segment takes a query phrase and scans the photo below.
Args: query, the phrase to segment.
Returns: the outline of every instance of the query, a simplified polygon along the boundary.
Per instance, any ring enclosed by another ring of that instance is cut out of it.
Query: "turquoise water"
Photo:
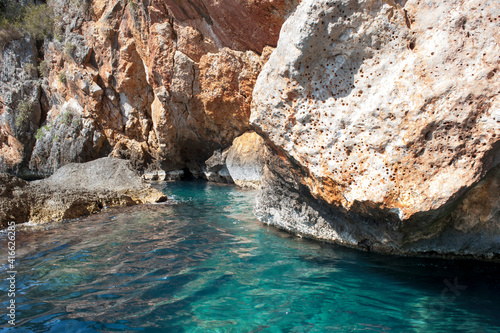
[[[500,269],[498,265],[469,261],[453,261],[413,259],[375,255],[297,238],[259,223],[252,215],[252,206],[256,192],[240,190],[234,187],[192,182],[167,184],[164,191],[175,199],[166,204],[151,205],[107,210],[103,213],[74,221],[49,225],[40,230],[27,230],[18,233],[17,325],[3,330],[21,332],[351,332],[500,332]],[[6,279],[1,278],[0,308],[5,309],[8,304]],[[0,259],[5,263],[6,240],[3,236]],[[9,327],[6,316],[1,311],[0,327]],[[2,269],[2,278],[7,274],[5,265]]]

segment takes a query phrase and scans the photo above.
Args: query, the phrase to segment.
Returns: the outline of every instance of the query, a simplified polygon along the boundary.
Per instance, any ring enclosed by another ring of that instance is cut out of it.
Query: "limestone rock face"
[[[49,175],[63,165],[74,162],[83,162],[92,160],[98,158],[105,139],[103,134],[98,131],[97,124],[93,120],[86,118],[83,109],[76,99],[72,98],[61,106],[60,111],[57,115],[53,115],[52,120],[43,126],[37,131],[36,138],[37,140],[31,156],[29,165],[30,169],[35,171],[33,176],[41,176]]]
[[[110,158],[101,158],[91,162],[79,164],[73,163],[65,165],[59,169],[49,178],[29,183],[5,173],[0,173],[0,227],[6,227],[9,222],[23,223],[29,220],[35,223],[74,218],[84,215],[95,213],[106,207],[162,202],[167,198],[160,192],[144,182],[131,167],[129,161]]]
[[[283,22],[283,14],[293,10],[299,1],[295,0],[207,0],[184,1],[180,0],[167,0],[166,5],[180,24],[185,25],[189,21],[192,28],[188,28],[191,32],[181,45],[188,47],[189,41],[200,39],[199,35],[210,36],[213,41],[204,43],[210,45],[224,45],[237,50],[250,50],[260,53],[266,45],[275,45],[278,40],[280,28]]]
[[[226,0],[222,1],[134,0],[89,1],[53,0],[50,4],[58,17],[53,38],[46,39],[39,56],[30,58],[35,67],[43,63],[48,70],[36,81],[42,90],[32,89],[34,103],[39,101],[37,117],[33,116],[31,129],[22,129],[35,148],[22,150],[27,143],[13,134],[8,125],[1,124],[0,138],[9,166],[3,169],[14,170],[20,165],[29,167],[31,171],[43,175],[51,174],[60,167],[71,162],[84,162],[108,155],[132,160],[135,168],[142,170],[178,170],[189,167],[193,173],[217,149],[226,149],[235,138],[248,130],[253,87],[262,66],[268,59],[270,47],[276,46],[281,25],[299,0],[272,0],[258,1]],[[12,104],[9,93],[2,88],[0,97],[7,105],[6,112],[14,120],[19,113],[16,102]],[[14,50],[21,41],[13,41],[3,54],[17,54]],[[16,95],[15,100],[21,100],[26,97]]]
[[[29,37],[24,37],[11,41],[8,45],[4,45],[0,51],[0,171],[13,169],[30,157],[34,142],[34,134],[38,128],[41,117],[41,107],[40,102],[41,92],[36,67],[36,60],[37,52],[33,42]]]
[[[498,22],[499,8],[495,3],[473,0],[462,0],[438,2],[419,1],[305,0],[283,26],[278,45],[260,74],[254,90],[251,122],[282,158],[269,163],[266,185],[257,210],[264,220],[295,232],[358,247],[398,253],[433,251],[463,254],[498,254],[500,250],[498,173],[494,168],[500,164],[500,86],[498,61],[500,26]],[[286,200],[280,200],[271,187],[290,187],[290,195],[281,191]],[[285,163],[291,170],[287,177],[283,176],[285,168],[279,163]],[[489,208],[482,212],[477,205],[481,201]],[[288,214],[296,215],[292,225]]]

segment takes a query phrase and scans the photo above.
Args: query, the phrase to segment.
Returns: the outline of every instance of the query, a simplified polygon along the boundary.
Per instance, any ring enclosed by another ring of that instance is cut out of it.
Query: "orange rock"
[[[201,165],[215,150],[227,147],[235,138],[249,129],[248,122],[254,84],[260,71],[270,54],[270,46],[276,45],[281,24],[298,1],[279,0],[251,1],[228,0],[220,1],[152,1],[145,7],[138,1],[92,1],[92,15],[82,20],[78,8],[68,6],[54,9],[64,19],[60,22],[72,22],[71,32],[62,24],[58,38],[47,43],[45,53],[49,73],[43,87],[47,102],[43,118],[60,132],[50,132],[63,142],[75,136],[85,136],[91,141],[95,134],[100,143],[90,155],[72,143],[56,145],[48,140],[40,140],[36,143],[31,165],[49,172],[74,158],[83,161],[107,154],[120,142],[135,142],[143,147],[158,165],[165,169],[181,169],[187,165]],[[63,105],[70,102],[77,106],[83,126],[77,135],[58,123]],[[55,146],[72,147],[72,159],[61,158]]]
[[[172,13],[175,19],[183,24],[190,25],[196,28],[206,36],[214,39],[213,44],[241,51],[248,50],[261,53],[263,48],[267,45],[275,46],[278,40],[280,28],[289,12],[295,8],[299,1],[275,0],[253,1],[233,0],[186,1],[180,0],[165,0],[166,6]]]

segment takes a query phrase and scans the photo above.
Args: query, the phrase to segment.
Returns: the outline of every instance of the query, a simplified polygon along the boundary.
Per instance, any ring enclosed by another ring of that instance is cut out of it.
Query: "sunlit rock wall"
[[[277,161],[269,163],[268,188],[283,186],[312,198],[310,202],[305,199],[282,200],[270,189],[261,196],[258,211],[264,220],[293,231],[354,246],[399,252],[436,250],[440,252],[473,253],[498,253],[500,248],[498,172],[492,171],[499,163],[500,107],[499,55],[500,51],[500,8],[497,3],[471,0],[441,1],[419,1],[305,0],[284,24],[277,47],[259,76],[254,92],[251,122],[281,157],[292,171],[288,182],[276,179],[286,171]],[[484,213],[466,208],[462,217],[449,215],[466,195],[474,197],[472,188],[489,173],[488,195],[482,194]],[[300,223],[286,215],[297,200],[305,200]],[[457,219],[474,221],[474,228],[465,228]],[[441,235],[446,232],[455,235],[453,243]],[[325,206],[330,213],[317,213]]]
[[[36,98],[39,116],[31,121],[32,130],[24,129],[34,146],[22,154],[26,142],[13,135],[4,124],[0,133],[3,150],[9,151],[9,165],[3,169],[11,170],[23,166],[41,174],[49,174],[66,163],[87,161],[106,155],[130,159],[136,169],[176,170],[187,167],[201,173],[201,165],[216,150],[230,146],[234,138],[249,130],[250,105],[255,81],[272,48],[276,45],[281,25],[299,0],[271,0],[259,1],[227,0],[221,1],[131,0],[94,1],[52,0],[48,2],[55,11],[56,22],[53,36],[34,49],[39,53],[32,60],[34,68],[33,76],[41,90]],[[3,89],[0,97],[6,104],[0,112],[11,115],[14,120],[20,112],[17,104],[24,96],[18,96],[16,101],[10,101]],[[48,72],[41,74],[35,69],[44,61]]]

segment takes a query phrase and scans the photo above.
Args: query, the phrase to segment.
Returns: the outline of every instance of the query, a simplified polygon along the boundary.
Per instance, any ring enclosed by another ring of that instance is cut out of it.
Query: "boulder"
[[[253,132],[248,132],[236,138],[233,142],[232,146],[228,149],[226,161],[227,170],[236,185],[243,187],[258,188],[261,184],[267,150],[263,140],[257,133]]]
[[[229,149],[222,151],[220,149],[215,151],[211,157],[205,162],[205,166],[204,173],[207,180],[211,182],[228,183],[234,183],[228,170],[226,165],[226,161]]]
[[[263,221],[300,234],[359,248],[401,254],[433,252],[458,255],[493,256],[500,254],[498,166],[500,162],[500,88],[497,39],[500,28],[494,21],[498,15],[496,4],[475,0],[436,2],[412,1],[376,1],[304,0],[283,26],[277,47],[259,75],[253,94],[251,122],[279,157],[270,160],[264,186],[256,210]]]
[[[214,153],[205,163],[204,174],[208,181],[223,183],[234,183],[241,187],[258,188],[261,184],[267,151],[264,141],[257,133],[250,131],[238,137],[234,140],[231,146],[223,151],[217,149]]]

